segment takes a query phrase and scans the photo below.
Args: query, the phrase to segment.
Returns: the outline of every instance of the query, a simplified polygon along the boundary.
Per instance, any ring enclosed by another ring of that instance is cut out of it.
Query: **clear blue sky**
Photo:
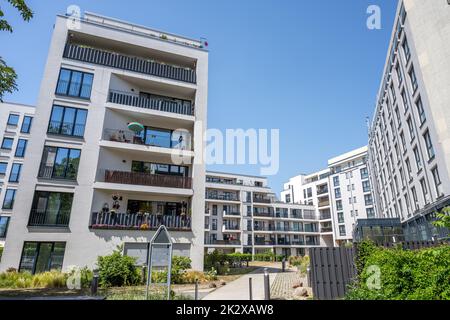
[[[30,104],[36,103],[53,26],[56,14],[65,13],[67,6],[77,3],[83,11],[90,11],[163,30],[196,38],[204,37],[208,39],[210,52],[209,77],[208,127],[223,129],[230,128],[280,128],[280,170],[278,175],[268,178],[272,187],[278,194],[287,178],[302,173],[306,173],[326,167],[328,158],[367,144],[366,117],[372,114],[383,68],[397,2],[393,0],[293,0],[289,1],[237,0],[143,0],[139,1],[107,0],[76,1],[72,0],[28,0],[36,15],[30,23],[23,23],[4,0],[0,0],[1,5],[15,30],[14,34],[0,33],[0,55],[19,72],[19,91],[7,96],[5,100]],[[368,30],[366,26],[366,8],[371,4],[380,5],[382,16],[382,30]],[[213,170],[253,174],[259,174],[259,166],[224,166],[208,167]]]

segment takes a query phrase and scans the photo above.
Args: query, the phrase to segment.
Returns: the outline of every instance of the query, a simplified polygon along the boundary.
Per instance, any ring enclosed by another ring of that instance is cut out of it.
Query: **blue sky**
[[[19,74],[19,91],[6,96],[4,100],[32,104],[36,103],[56,13],[64,13],[69,5],[76,4],[84,11],[90,11],[151,27],[196,38],[205,37],[209,40],[209,75],[208,127],[224,130],[228,128],[280,128],[280,169],[278,175],[269,177],[270,186],[278,193],[287,179],[300,173],[307,173],[327,167],[327,159],[367,143],[366,117],[372,115],[384,64],[397,1],[393,0],[293,0],[289,1],[237,0],[145,0],[137,1],[109,0],[71,1],[59,0],[28,0],[36,15],[30,23],[21,22],[17,13],[0,0],[3,9],[14,28],[14,34],[0,33],[0,54]],[[366,28],[367,7],[373,4],[381,6],[382,30],[370,30]],[[249,165],[234,166],[226,165],[214,165],[207,169],[259,175],[259,166]]]

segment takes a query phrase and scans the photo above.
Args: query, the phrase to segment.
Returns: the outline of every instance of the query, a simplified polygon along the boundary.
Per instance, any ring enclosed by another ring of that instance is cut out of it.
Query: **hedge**
[[[447,245],[433,248],[426,248],[418,250],[404,250],[401,248],[390,249],[381,247],[376,247],[372,244],[366,242],[358,247],[357,267],[360,271],[358,279],[350,288],[346,298],[352,300],[450,300],[450,246]],[[373,266],[379,267],[379,288],[369,288],[371,282],[374,278]]]

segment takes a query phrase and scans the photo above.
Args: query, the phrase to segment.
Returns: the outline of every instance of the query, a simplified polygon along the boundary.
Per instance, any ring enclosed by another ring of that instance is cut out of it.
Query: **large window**
[[[61,270],[65,251],[65,242],[25,242],[23,248],[19,269],[20,273],[26,271],[33,274],[40,273],[52,270]]]
[[[9,182],[19,182],[20,174],[21,172],[22,164],[18,163],[13,163],[10,174],[9,178]]]
[[[367,208],[366,207],[366,212],[367,218],[375,218],[375,213],[373,208],[371,207]]]
[[[368,172],[367,168],[362,168],[361,170],[360,168],[361,179],[367,179],[368,177]]]
[[[12,150],[12,148],[14,140],[13,138],[5,137],[4,137],[2,142],[1,149],[10,150]]]
[[[339,229],[340,236],[346,236],[346,232],[345,225],[341,225],[340,224]]]
[[[15,153],[15,157],[24,157],[28,141],[24,139],[19,139],[17,144]]]
[[[369,180],[364,180],[366,181],[362,181],[363,192],[370,192],[370,185]]]
[[[34,196],[28,224],[31,226],[58,226],[63,227],[69,225],[70,216],[73,198],[73,194],[71,193],[36,191]]]
[[[83,137],[84,135],[86,121],[87,115],[87,110],[83,109],[79,109],[70,107],[66,107],[54,105],[53,107],[47,132],[51,134],[56,134],[79,137]]]
[[[407,121],[410,137],[411,142],[415,137],[414,128],[411,117],[410,116],[407,120]]]
[[[336,207],[337,211],[339,211],[343,210],[342,204],[342,200],[337,200],[336,203]]]
[[[339,176],[334,176],[333,179],[333,183],[335,187],[338,187],[340,185]]]
[[[419,120],[419,121],[421,125],[426,121],[426,117],[421,97],[420,96],[416,102],[416,107],[418,112]]]
[[[9,223],[10,217],[4,216],[0,216],[0,238],[6,238],[7,231]]]
[[[16,189],[7,189],[5,193],[3,204],[3,209],[13,209],[15,197],[16,191]]]
[[[76,180],[79,163],[80,160],[81,150],[77,149],[73,149],[57,147],[45,146],[43,154],[39,173],[39,177],[53,179],[59,179]]]
[[[410,60],[411,54],[408,42],[406,36],[405,38],[402,45],[405,58],[406,62],[408,62]]]
[[[30,116],[24,116],[24,117],[21,128],[21,133],[30,133],[32,122],[33,118]]]
[[[336,188],[335,191],[335,197],[336,199],[340,199],[341,197],[341,192],[340,188]]]
[[[167,175],[171,175],[187,177],[188,175],[188,167],[168,164],[162,164],[146,162],[138,161],[132,161],[132,172],[138,172],[154,174]]]
[[[368,206],[374,205],[373,204],[373,200],[371,195],[370,194],[366,194],[365,196],[364,194],[365,205]]]
[[[8,121],[7,120],[7,125],[13,126],[17,126],[19,121],[19,115],[15,114],[9,114]]]
[[[0,175],[5,175],[6,173],[8,163],[4,162],[0,162]]]
[[[410,71],[409,72],[410,79],[411,83],[411,86],[414,93],[417,90],[418,86],[417,78],[415,72],[414,67],[411,67]]]
[[[439,197],[443,195],[442,186],[442,182],[440,177],[439,172],[437,167],[434,167],[432,170],[433,179],[437,196]]]
[[[424,140],[426,145],[428,157],[430,161],[432,159],[435,157],[435,154],[433,146],[430,135],[429,130],[427,130],[423,135]]]
[[[418,148],[417,149],[417,145],[413,150],[415,158],[417,169],[417,171],[420,171],[422,168],[422,163]]]
[[[62,95],[80,98],[85,99],[89,99],[91,94],[91,90],[93,81],[93,74],[73,70],[65,69],[61,69],[58,81],[56,92],[57,95]]]

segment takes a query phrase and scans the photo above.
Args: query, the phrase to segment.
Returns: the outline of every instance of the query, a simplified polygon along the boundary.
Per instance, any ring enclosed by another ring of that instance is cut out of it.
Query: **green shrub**
[[[399,300],[450,300],[450,246],[442,246],[435,248],[429,248],[417,250],[410,250],[379,248],[371,248],[365,252],[363,257],[364,265],[358,281],[353,284],[345,298],[348,299],[376,299]],[[369,268],[374,265],[379,267],[380,273],[380,289],[369,289],[368,284],[373,276]]]
[[[54,270],[46,272],[33,275],[27,272],[5,272],[0,274],[0,288],[16,289],[19,288],[60,288],[65,287],[68,275],[59,271]]]
[[[50,271],[46,272],[37,274],[34,275],[32,281],[32,287],[37,288],[59,288],[66,287],[66,284],[68,275],[59,271]]]
[[[0,262],[1,260],[2,255],[4,248],[5,247],[0,246]]]
[[[138,285],[141,281],[141,275],[137,267],[135,258],[124,255],[122,255],[120,247],[110,255],[98,257],[97,263],[99,271],[99,284],[104,287],[108,287],[113,286],[117,287],[131,285]]]

